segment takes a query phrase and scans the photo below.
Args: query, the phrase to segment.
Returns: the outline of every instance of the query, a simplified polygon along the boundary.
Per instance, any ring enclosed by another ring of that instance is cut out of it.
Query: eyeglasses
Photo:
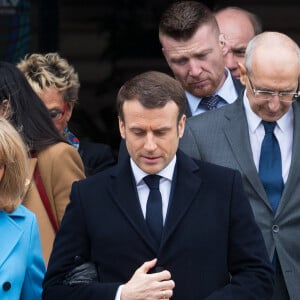
[[[255,88],[249,77],[250,76],[247,76],[252,91],[254,95],[257,100],[265,101],[269,101],[272,100],[275,95],[278,95],[280,101],[285,102],[294,102],[299,96],[300,98],[299,84],[298,82],[297,92],[288,92],[282,91],[276,92],[278,91],[260,90]]]
[[[61,120],[65,113],[66,109],[66,104],[64,104],[63,109],[54,109],[48,110],[50,117],[53,121],[57,121]]]

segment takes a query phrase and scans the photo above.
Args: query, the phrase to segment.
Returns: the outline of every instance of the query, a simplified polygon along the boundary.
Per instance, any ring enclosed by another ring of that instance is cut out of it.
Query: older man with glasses
[[[253,38],[247,46],[245,66],[240,63],[241,81],[246,87],[243,97],[238,101],[221,109],[189,119],[180,146],[187,154],[200,159],[237,169],[242,173],[244,187],[246,191],[257,222],[263,234],[269,255],[275,269],[275,292],[273,298],[277,300],[299,299],[300,291],[299,281],[300,275],[300,171],[300,155],[297,150],[300,146],[300,104],[296,101],[299,97],[300,51],[296,43],[286,35],[276,32],[265,32]]]

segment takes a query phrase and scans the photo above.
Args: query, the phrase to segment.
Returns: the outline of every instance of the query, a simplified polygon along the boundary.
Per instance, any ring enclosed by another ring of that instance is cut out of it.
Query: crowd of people
[[[263,30],[259,16],[238,7],[228,7],[213,11],[198,1],[178,1],[169,5],[162,14],[158,26],[158,36],[164,57],[174,76],[150,70],[130,78],[120,87],[116,101],[121,142],[118,159],[114,157],[109,145],[80,140],[67,128],[80,90],[79,76],[73,66],[58,53],[29,53],[19,63],[0,62],[0,229],[4,243],[0,248],[0,298],[32,300],[81,299],[130,300],[189,299],[298,300],[300,293],[300,213],[297,187],[300,180],[297,151],[300,144],[298,132],[300,113],[299,97],[300,63],[300,49],[296,42],[284,33]]]

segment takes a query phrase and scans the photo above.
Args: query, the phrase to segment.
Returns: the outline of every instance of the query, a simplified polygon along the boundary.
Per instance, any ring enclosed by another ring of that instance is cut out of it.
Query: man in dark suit
[[[180,82],[186,93],[187,100],[186,113],[187,118],[213,109],[218,108],[235,101],[243,88],[240,82],[232,77],[229,70],[225,68],[224,55],[226,50],[224,36],[220,34],[219,28],[212,12],[202,3],[195,1],[176,1],[168,7],[161,17],[159,25],[159,38],[165,58],[176,79]]]
[[[184,136],[181,140],[180,148],[192,157],[239,170],[242,175],[244,187],[254,213],[257,222],[263,234],[268,252],[276,270],[274,300],[294,300],[299,299],[300,291],[299,281],[300,275],[300,211],[299,207],[300,181],[300,160],[299,156],[300,140],[299,130],[300,126],[300,104],[295,101],[299,96],[300,52],[296,43],[284,34],[273,32],[267,32],[259,35],[250,41],[246,51],[246,60],[245,65],[240,65],[241,75],[241,81],[246,85],[246,91],[239,101],[218,110],[188,120]],[[267,125],[275,125],[272,136],[272,145],[267,156],[264,155],[266,147]],[[267,182],[264,175],[264,170],[270,170]],[[275,155],[274,151],[279,145],[279,154]],[[273,157],[273,161],[269,162],[269,157]],[[268,168],[264,167],[267,161]],[[276,194],[277,200],[273,201]]]
[[[178,143],[183,134],[186,118],[184,114],[186,102],[184,91],[178,81],[165,74],[151,71],[138,75],[124,84],[118,94],[119,125],[121,136],[125,140],[129,155],[123,159],[115,166],[73,185],[70,204],[67,209],[55,242],[44,283],[43,299],[103,299],[107,300],[122,299],[150,300],[155,299],[244,299],[270,300],[272,292],[272,272],[261,233],[256,224],[249,204],[242,189],[241,178],[237,171],[203,162],[193,160],[178,150]],[[86,267],[87,263],[93,263],[97,269],[93,277]],[[151,186],[150,179],[158,181],[156,186]]]

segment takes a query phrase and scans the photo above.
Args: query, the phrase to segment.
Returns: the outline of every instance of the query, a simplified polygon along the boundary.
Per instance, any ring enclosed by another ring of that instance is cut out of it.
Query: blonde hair
[[[18,63],[17,66],[25,75],[28,81],[32,87],[35,92],[40,96],[44,90],[51,87],[55,87],[63,96],[63,98],[66,103],[71,102],[75,102],[78,100],[78,96],[80,85],[78,75],[75,71],[73,67],[69,64],[67,60],[63,58],[57,53],[49,53],[47,54],[36,54],[26,55],[25,58]]]
[[[21,137],[12,125],[8,121],[1,117],[0,118],[0,167],[5,169],[2,179],[0,181],[0,210],[3,210],[9,213],[16,209],[21,202],[21,199],[25,190],[25,187],[28,169],[28,158],[26,149]]]

